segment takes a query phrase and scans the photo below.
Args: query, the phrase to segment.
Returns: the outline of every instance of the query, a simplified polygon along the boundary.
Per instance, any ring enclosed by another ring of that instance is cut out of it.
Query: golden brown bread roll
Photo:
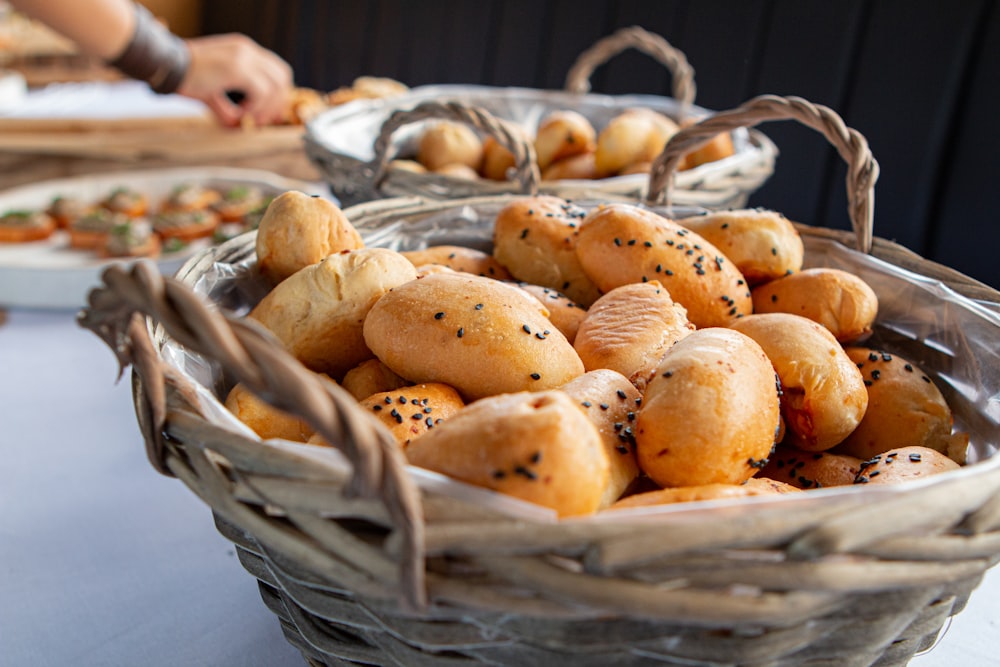
[[[534,298],[513,285],[465,273],[437,273],[399,286],[383,296],[369,311],[364,323],[364,340],[377,357],[396,373],[416,383],[440,382],[454,387],[468,400],[501,393],[556,388],[584,372],[582,362],[566,339],[547,318],[548,311]]]
[[[314,264],[334,253],[362,248],[364,244],[358,232],[335,204],[323,198],[310,196],[298,191],[287,191],[274,198],[268,206],[259,224],[256,240],[256,251],[259,271],[273,284],[278,283],[302,268]]]
[[[759,472],[759,477],[773,479],[803,489],[812,489],[853,484],[855,478],[859,471],[862,460],[856,457],[829,452],[809,452],[782,445],[772,454],[767,465]]]
[[[454,270],[501,280],[507,280],[511,278],[510,274],[507,269],[496,260],[491,254],[477,249],[454,245],[437,245],[420,250],[404,251],[400,253],[409,260],[417,269],[428,264],[436,264],[445,266]]]
[[[524,282],[517,282],[517,286],[536,298],[549,312],[549,318],[552,323],[567,339],[570,344],[574,343],[580,324],[587,314],[587,310],[557,290]]]
[[[389,169],[396,169],[413,173],[424,174],[428,172],[427,168],[416,160],[397,158],[389,161],[388,166]]]
[[[755,483],[756,478],[752,478],[745,483],[738,484],[715,483],[682,487],[665,488],[627,496],[608,508],[614,510],[679,503],[765,496],[794,492],[799,490],[787,485],[769,483],[763,479]]]
[[[638,478],[640,471],[636,457],[634,431],[636,414],[641,404],[641,394],[624,376],[615,371],[605,369],[588,372],[568,382],[560,389],[570,396],[594,424],[604,444],[610,462],[610,479],[598,507],[605,508],[615,502]]]
[[[278,337],[294,357],[313,370],[326,373],[338,380],[349,370],[365,360],[374,356],[365,344],[362,328],[365,317],[372,305],[384,294],[397,285],[416,279],[416,272],[412,264],[398,253],[383,248],[367,248],[330,256],[293,274],[280,283],[253,308],[248,317],[258,321]]]
[[[752,289],[752,296],[755,313],[785,312],[803,316],[824,326],[842,343],[860,340],[870,335],[878,310],[878,298],[870,286],[860,278],[843,270],[832,268],[812,268],[783,277]]]
[[[713,245],[699,235],[653,212],[629,204],[613,204],[593,210],[581,223],[576,244],[576,254],[584,271],[603,293],[622,285],[657,280],[666,288],[672,299],[686,308],[688,319],[698,327],[725,326],[733,319],[750,313],[752,305],[746,281],[734,264]]]
[[[516,163],[512,152],[502,145],[493,136],[487,136],[483,142],[483,159],[480,168],[481,175],[485,178],[498,181],[506,181],[510,170],[514,168]]]
[[[449,163],[432,170],[432,173],[458,179],[465,180],[474,181],[479,179],[479,173],[473,168],[465,164]]]
[[[936,450],[964,465],[969,434],[962,433],[952,434],[953,415],[941,392],[928,375],[913,363],[902,357],[866,347],[848,347],[845,352],[861,371],[868,394],[868,408],[860,424],[844,441],[837,446],[836,451],[866,460],[887,451],[909,445],[923,446]]]
[[[578,112],[571,110],[554,110],[543,117],[538,126],[534,143],[539,169],[544,170],[553,163],[566,158],[592,152],[596,149],[596,131],[588,119]]]
[[[639,162],[631,163],[619,171],[619,175],[647,174],[651,171],[652,163],[648,161],[641,161]]]
[[[609,460],[602,441],[594,425],[566,393],[559,391],[505,393],[482,399],[468,405],[451,418],[411,443],[405,452],[411,464],[441,473],[468,483],[494,490],[553,509],[562,517],[589,514],[597,511],[609,479]]]
[[[677,170],[685,170],[694,168],[701,165],[728,157],[735,153],[735,149],[730,132],[723,132],[714,136],[702,146],[684,155]],[[693,117],[683,120],[680,124],[681,128],[695,124],[702,119]]]
[[[597,178],[596,164],[594,153],[585,153],[557,160],[541,171],[542,181],[565,180],[592,180]]]
[[[773,280],[802,269],[804,250],[802,239],[794,225],[778,212],[761,209],[740,209],[714,212],[701,216],[692,216],[678,221],[685,227],[694,231],[714,245],[734,263],[751,285]]]
[[[587,370],[612,369],[623,375],[642,391],[650,376],[670,347],[696,329],[688,320],[685,309],[674,301],[657,280],[644,283],[634,283],[615,288],[600,298],[590,307],[578,330],[574,346]]]
[[[610,120],[597,136],[595,158],[597,176],[601,178],[615,175],[628,165],[639,162],[651,162],[661,153],[667,142],[679,129],[677,123],[664,115],[649,109],[635,108],[624,111]]]
[[[431,123],[424,131],[420,138],[417,150],[417,160],[431,171],[436,171],[442,167],[453,164],[461,164],[478,173],[483,157],[483,142],[474,130],[462,123],[444,120]]]
[[[855,484],[889,484],[907,481],[960,468],[959,464],[936,450],[920,446],[906,446],[887,451],[863,462],[859,473],[855,480]]]
[[[600,296],[600,292],[583,270],[575,250],[579,224],[586,213],[580,208],[556,196],[541,195],[516,199],[500,209],[494,224],[494,257],[518,280],[558,290],[586,308]]]
[[[860,423],[868,404],[868,395],[860,372],[831,333],[824,327],[804,317],[782,313],[751,315],[734,321],[730,326],[754,339],[765,351],[780,379],[782,392],[781,407],[787,429],[786,442],[806,451],[823,451],[831,448],[848,436]]]
[[[374,394],[391,391],[407,385],[407,381],[399,376],[377,359],[373,358],[362,362],[357,366],[346,372],[340,384],[346,390],[355,398],[360,401]]]
[[[635,433],[640,467],[655,482],[664,487],[693,486],[718,483],[737,484],[744,482],[765,465],[772,450],[779,421],[779,402],[773,367],[760,346],[747,336],[729,329],[709,328],[696,331],[680,340],[668,350],[647,387],[638,415]]]
[[[224,405],[231,413],[263,439],[281,439],[297,442],[307,442],[314,432],[311,426],[303,419],[274,407],[248,390],[241,382],[235,385],[227,395]]]
[[[374,394],[360,401],[362,408],[371,413],[388,428],[402,448],[406,449],[413,441],[453,416],[464,407],[464,402],[454,389],[438,382],[401,387],[387,392]]]

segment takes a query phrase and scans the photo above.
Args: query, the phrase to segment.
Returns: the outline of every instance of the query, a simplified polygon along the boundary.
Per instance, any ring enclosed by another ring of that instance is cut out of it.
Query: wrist
[[[108,63],[129,77],[147,82],[155,92],[163,94],[175,92],[180,85],[190,65],[190,54],[187,44],[160,24],[144,6],[134,4],[135,19],[133,35],[123,51]]]

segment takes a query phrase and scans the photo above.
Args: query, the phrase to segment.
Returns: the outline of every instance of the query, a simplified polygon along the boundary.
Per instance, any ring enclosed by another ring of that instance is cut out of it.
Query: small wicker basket
[[[903,665],[932,644],[947,618],[960,610],[986,570],[1000,558],[1000,432],[995,406],[1000,395],[1000,357],[994,346],[1000,317],[973,299],[1000,301],[999,293],[871,236],[871,195],[878,168],[863,139],[830,110],[799,99],[765,96],[685,130],[665,149],[650,180],[650,203],[668,200],[672,165],[685,150],[721,128],[787,117],[822,131],[847,160],[853,234],[800,226],[810,263],[843,262],[880,287],[886,306],[877,326],[893,352],[903,350],[940,381],[961,425],[972,434],[978,459],[961,469],[903,485],[847,487],[793,495],[615,513],[615,519],[557,520],[480,501],[460,485],[407,468],[395,441],[339,387],[306,370],[260,328],[220,310],[247,306],[237,286],[212,302],[190,289],[216,264],[254,263],[253,237],[238,238],[191,261],[176,279],[164,279],[148,264],[109,268],[80,320],[113,348],[123,365],[132,363],[135,406],[151,463],[161,472],[178,477],[211,507],[221,532],[236,544],[242,565],[258,580],[264,601],[279,618],[287,638],[312,665],[677,665],[762,667]],[[173,345],[218,368],[281,408],[299,413],[340,450],[253,439],[223,424],[216,399],[166,352]],[[364,234],[397,224],[405,229],[452,206],[487,213],[510,197],[488,197],[454,202],[385,199],[345,211]]]
[[[305,151],[326,177],[337,197],[348,206],[376,198],[411,195],[432,198],[457,198],[523,192],[516,181],[467,180],[433,173],[416,173],[402,169],[386,169],[388,158],[413,150],[418,128],[394,134],[400,127],[434,116],[426,111],[414,115],[410,113],[415,107],[447,102],[473,108],[479,112],[532,129],[548,111],[572,109],[580,112],[599,128],[613,116],[630,107],[648,107],[677,119],[706,116],[711,112],[693,104],[695,95],[694,72],[684,55],[661,37],[634,25],[601,39],[580,55],[568,73],[563,92],[512,87],[502,88],[466,85],[444,85],[415,88],[408,94],[393,99],[360,101],[329,110],[307,124]],[[738,207],[772,175],[777,148],[763,133],[738,127],[734,136],[736,154],[679,173],[674,196],[678,202],[712,208]],[[629,47],[640,50],[664,65],[672,74],[673,98],[647,95],[611,96],[588,93],[593,70]],[[649,178],[639,174],[594,180],[563,180],[541,182],[541,191],[569,198],[597,196],[622,196],[633,200],[642,196]]]

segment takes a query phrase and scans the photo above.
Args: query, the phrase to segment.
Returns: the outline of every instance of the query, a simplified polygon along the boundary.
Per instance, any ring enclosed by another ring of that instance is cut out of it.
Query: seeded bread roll
[[[585,213],[582,209],[558,197],[544,195],[517,199],[501,209],[494,223],[494,256],[518,280],[558,290],[586,308],[600,296],[600,292],[584,271],[575,251],[579,225]]]
[[[689,502],[720,500],[774,495],[800,491],[789,485],[776,484],[761,480],[762,484],[755,482],[755,478],[751,478],[746,484],[730,484],[716,483],[692,486],[667,488],[650,491],[625,497],[614,504],[609,509],[614,510]]]
[[[787,429],[786,443],[811,452],[829,450],[846,438],[860,423],[868,404],[868,395],[860,372],[831,333],[824,327],[804,317],[782,313],[751,315],[732,322],[731,328],[753,338],[765,351],[780,379],[782,391],[781,408]]]
[[[803,316],[824,326],[842,343],[861,340],[871,334],[878,309],[878,298],[870,286],[860,278],[843,270],[832,268],[812,268],[786,276],[752,289],[752,296],[755,313],[785,312]]]
[[[609,462],[605,448],[596,428],[568,395],[560,391],[543,391],[496,395],[471,403],[452,417],[411,443],[405,452],[411,464],[441,473],[468,483],[494,490],[553,509],[562,517],[591,514],[598,509],[609,480]]]
[[[465,165],[478,173],[483,157],[483,143],[479,136],[466,124],[443,120],[430,124],[420,137],[417,152],[417,160],[431,171],[435,171],[446,165],[455,164]]]
[[[536,298],[549,312],[549,318],[552,323],[567,339],[570,344],[574,343],[580,324],[587,314],[587,310],[582,306],[576,303],[560,292],[550,288],[518,281],[517,286]]]
[[[640,473],[635,451],[634,427],[636,415],[642,401],[640,392],[620,373],[610,370],[596,370],[584,374],[564,385],[561,389],[571,397],[595,425],[605,447],[610,462],[610,476],[608,485],[599,505],[603,509],[618,500],[627,489],[634,484]]]
[[[859,473],[855,480],[855,484],[887,484],[903,482],[960,468],[959,464],[936,450],[919,446],[906,446],[887,451],[863,462]]]
[[[611,119],[598,135],[595,150],[595,159],[598,178],[612,176],[620,172],[624,167],[637,162],[651,162],[661,153],[667,142],[679,129],[677,123],[664,115],[650,109],[634,108],[625,111]]]
[[[451,387],[438,383],[429,383],[411,386],[401,387],[391,391],[372,395],[360,402],[363,409],[367,410],[385,424],[404,450],[415,440],[453,416],[464,407],[464,403],[458,393]]]
[[[613,204],[592,211],[581,223],[576,244],[576,254],[583,269],[600,290],[605,293],[621,285],[657,280],[666,288],[672,299],[685,307],[689,320],[698,327],[724,326],[734,319],[751,312],[752,305],[746,281],[735,265],[710,243],[699,235],[653,212],[628,204]]]
[[[861,465],[861,458],[828,452],[809,452],[786,446],[779,446],[771,456],[768,463],[759,473],[759,477],[772,479],[789,484],[801,489],[812,489],[853,484]]]
[[[300,269],[317,263],[331,254],[362,248],[364,244],[359,234],[340,209],[330,201],[295,191],[287,191],[276,197],[267,208],[259,225],[256,240],[256,250],[259,271],[273,284],[277,284]]]
[[[611,369],[623,375],[640,390],[644,389],[651,375],[669,348],[677,342],[694,331],[695,327],[688,321],[685,308],[675,302],[657,280],[644,283],[634,283],[615,288],[597,300],[590,308],[581,324],[573,345],[588,371],[599,369]]]
[[[709,328],[692,332],[670,348],[659,365],[644,394],[635,431],[640,468],[662,487],[693,486],[708,484],[739,484],[750,478],[765,464],[772,449],[779,422],[779,402],[773,367],[760,346],[747,336],[729,329]]]
[[[374,356],[365,344],[362,328],[366,315],[374,303],[393,287],[416,279],[416,272],[412,264],[398,253],[383,248],[368,248],[332,255],[293,274],[279,284],[254,307],[249,316],[262,324],[279,338],[294,357],[313,370],[326,373],[338,381],[349,369]]]
[[[941,392],[928,375],[907,359],[866,347],[848,347],[845,352],[861,371],[868,394],[868,408],[860,424],[835,450],[867,460],[881,453],[908,445],[922,446],[937,450],[963,465],[968,444],[968,433],[953,433],[953,415]]]
[[[313,429],[302,419],[272,406],[251,392],[243,384],[236,384],[227,396],[224,405],[231,413],[263,439],[281,439],[297,442],[307,442],[313,434]]]
[[[715,212],[702,216],[692,216],[679,221],[687,228],[697,233],[714,245],[732,261],[751,285],[769,281],[801,270],[804,256],[804,249],[801,237],[793,224],[782,215],[774,211],[759,209],[742,209]]]
[[[340,385],[355,398],[360,401],[374,394],[391,391],[407,385],[407,381],[399,376],[377,359],[373,358],[365,361],[345,373]]]
[[[436,264],[445,266],[454,270],[501,280],[507,280],[511,278],[509,271],[491,255],[483,251],[468,247],[453,245],[430,246],[426,249],[400,252],[417,268],[429,264]]]
[[[534,143],[539,168],[545,170],[553,163],[566,158],[592,152],[596,149],[596,131],[588,119],[578,112],[571,110],[555,110],[543,117],[538,126]]]
[[[565,180],[592,180],[597,178],[596,164],[594,153],[584,153],[557,160],[541,171],[542,181]]]
[[[548,319],[548,311],[534,298],[515,286],[490,279],[463,273],[437,273],[397,287],[377,301],[364,320],[364,340],[377,357],[396,373],[417,383],[440,382],[454,387],[468,400],[501,393],[556,388],[584,372],[582,363],[570,344]]]

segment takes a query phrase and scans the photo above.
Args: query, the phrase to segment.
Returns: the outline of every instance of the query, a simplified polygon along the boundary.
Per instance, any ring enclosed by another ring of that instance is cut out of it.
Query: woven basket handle
[[[371,162],[373,186],[377,190],[385,179],[390,158],[389,149],[393,133],[402,126],[430,119],[447,120],[464,123],[481,132],[496,139],[498,143],[512,153],[515,163],[514,179],[520,184],[522,193],[535,195],[541,179],[533,144],[507,122],[494,116],[483,108],[464,104],[458,101],[428,101],[408,110],[397,110],[384,122],[374,144],[374,157]]]
[[[735,109],[718,112],[696,124],[683,129],[673,136],[652,164],[646,203],[668,205],[679,163],[685,154],[702,146],[718,134],[772,120],[796,120],[824,135],[848,165],[846,181],[849,216],[855,236],[857,249],[867,253],[871,251],[873,236],[874,189],[880,170],[863,135],[846,125],[839,115],[827,107],[809,102],[799,97],[783,97],[772,95],[762,95],[751,99]]]
[[[684,53],[674,47],[665,39],[638,26],[624,27],[599,40],[579,55],[567,74],[564,90],[575,93],[588,93],[591,88],[590,78],[596,68],[606,63],[613,57],[629,48],[634,48],[650,56],[665,66],[672,75],[673,98],[681,103],[686,115],[686,109],[693,104],[696,94],[693,68],[689,63]]]
[[[254,321],[229,318],[183,283],[163,276],[153,262],[143,259],[129,268],[115,264],[102,272],[103,285],[89,292],[89,306],[80,313],[79,324],[101,337],[115,353],[123,369],[130,363],[143,381],[145,413],[144,435],[150,460],[159,471],[170,474],[166,459],[170,445],[164,435],[169,416],[164,388],[167,375],[173,384],[186,382],[156,352],[141,315],[147,316],[158,322],[183,347],[220,363],[227,373],[272,405],[303,418],[348,458],[354,469],[347,494],[382,500],[405,545],[400,564],[405,598],[419,608],[427,602],[424,581],[423,517],[420,494],[405,468],[405,458],[392,435],[379,423],[368,416],[344,389],[305,368],[281,346],[275,337]]]

